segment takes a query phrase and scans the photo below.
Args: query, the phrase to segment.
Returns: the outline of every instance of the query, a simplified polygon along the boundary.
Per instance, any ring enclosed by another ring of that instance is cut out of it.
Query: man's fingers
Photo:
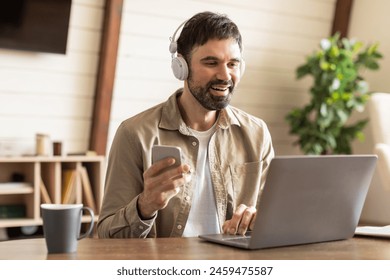
[[[178,194],[182,186],[191,181],[190,166],[185,164],[172,168],[168,168],[173,166],[175,162],[174,158],[166,158],[168,159],[163,159],[155,163],[144,172],[144,190],[141,197],[138,201],[139,208],[143,216],[150,216],[151,213],[159,210],[165,208],[171,198]]]
[[[157,188],[163,187],[167,190],[174,188],[178,185],[183,185],[191,180],[189,171],[190,169],[189,165],[185,164],[171,169],[168,168],[174,164],[174,157],[169,159],[164,159],[157,162],[144,172],[144,180],[146,187]]]
[[[222,228],[225,233],[233,234],[237,234],[237,233],[242,235],[245,234],[248,229],[249,228],[253,228],[254,222],[254,218],[256,215],[256,208],[252,206],[250,207],[247,206],[243,204],[242,204],[237,207],[237,208],[233,215],[232,219],[227,221],[224,223]]]
[[[247,206],[243,204],[240,204],[234,213],[229,225],[228,232],[230,234],[236,234],[244,212],[246,210]]]
[[[239,226],[237,231],[239,235],[244,235],[248,229],[252,221],[254,216],[256,213],[256,209],[253,207],[248,207],[243,213]]]
[[[163,170],[175,164],[175,159],[173,158],[166,158],[161,160],[160,160],[151,165],[144,173],[144,177],[153,177],[157,175]]]
[[[254,228],[255,223],[257,214],[257,211],[253,216],[249,226],[249,230],[251,230],[251,232]]]

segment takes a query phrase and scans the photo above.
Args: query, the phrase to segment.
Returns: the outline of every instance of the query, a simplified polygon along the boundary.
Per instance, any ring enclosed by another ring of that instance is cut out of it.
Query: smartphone
[[[172,166],[175,167],[181,165],[181,161],[182,157],[181,152],[181,148],[176,146],[160,145],[156,145],[152,147],[152,163],[154,163],[162,159],[166,158],[171,157],[175,158],[175,164]]]

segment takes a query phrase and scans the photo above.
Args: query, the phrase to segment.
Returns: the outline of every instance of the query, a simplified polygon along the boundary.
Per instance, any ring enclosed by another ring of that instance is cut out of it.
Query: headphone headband
[[[171,42],[169,46],[169,50],[172,55],[174,55],[175,54],[177,50],[177,46],[176,35],[177,33],[180,29],[188,20],[185,21],[179,25],[179,26],[175,31],[172,37],[170,37],[170,40]]]

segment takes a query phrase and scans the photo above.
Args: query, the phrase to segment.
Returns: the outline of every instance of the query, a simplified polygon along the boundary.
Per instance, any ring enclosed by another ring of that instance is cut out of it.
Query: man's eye
[[[231,63],[228,65],[232,68],[238,68],[239,66],[239,62],[233,62],[235,63]]]
[[[210,66],[216,66],[217,64],[217,62],[211,61],[207,62],[205,62],[205,65]]]

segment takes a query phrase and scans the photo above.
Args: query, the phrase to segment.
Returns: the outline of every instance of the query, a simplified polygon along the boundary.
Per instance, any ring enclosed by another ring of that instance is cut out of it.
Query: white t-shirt
[[[216,129],[216,124],[213,127],[206,131],[197,131],[190,129],[191,133],[199,140],[199,150],[196,169],[193,175],[196,179],[193,185],[193,194],[192,203],[188,219],[183,234],[184,237],[192,237],[204,234],[219,233],[220,231],[219,222],[214,192],[212,184],[208,159],[208,147],[209,141]]]

